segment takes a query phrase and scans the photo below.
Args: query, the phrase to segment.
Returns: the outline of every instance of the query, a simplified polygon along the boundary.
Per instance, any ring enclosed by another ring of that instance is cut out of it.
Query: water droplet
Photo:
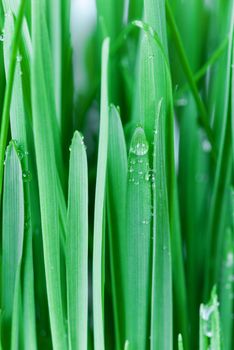
[[[19,53],[16,58],[17,62],[21,62],[22,61],[22,57]]]
[[[138,156],[142,156],[146,154],[148,151],[148,145],[144,143],[138,143],[133,147],[131,147],[130,151]]]
[[[229,252],[227,255],[226,263],[226,267],[232,267],[234,262],[234,257],[232,252]]]
[[[70,145],[69,148],[69,152],[71,152],[72,147]]]
[[[219,303],[218,302],[210,306],[207,306],[202,304],[200,310],[200,315],[203,320],[208,321],[211,315],[216,309],[218,307]]]
[[[0,41],[4,42],[4,34],[3,32],[0,36]]]
[[[202,144],[202,148],[204,152],[210,152],[212,148],[210,142],[206,139],[204,140],[203,140]]]
[[[187,105],[188,103],[187,99],[185,98],[179,98],[181,99],[177,99],[175,103],[177,107],[182,107]]]
[[[32,179],[31,172],[27,170],[28,171],[24,171],[23,174],[23,181],[26,182],[32,181],[30,180]]]
[[[148,181],[149,181],[150,177],[150,175],[148,171],[145,175],[145,180]]]
[[[131,165],[129,168],[129,172],[131,173],[134,172],[134,169]]]

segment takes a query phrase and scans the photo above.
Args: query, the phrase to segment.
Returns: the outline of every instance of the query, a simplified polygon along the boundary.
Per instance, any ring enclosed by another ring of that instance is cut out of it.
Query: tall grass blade
[[[128,161],[128,175],[127,192],[126,215],[125,252],[125,257],[124,262],[126,266],[126,270],[124,275],[125,307],[125,314],[126,318],[125,325],[125,338],[129,343],[129,350],[147,349],[149,345],[149,329],[150,317],[149,309],[150,305],[149,301],[150,295],[150,274],[151,270],[150,266],[151,258],[151,190],[149,169],[149,146],[144,131],[141,127],[137,127],[133,135],[130,146]]]
[[[108,111],[108,71],[109,49],[110,39],[106,38],[103,43],[102,48],[102,69],[101,92],[101,101],[100,122],[99,141],[98,154],[97,173],[96,186],[95,201],[94,224],[94,233],[93,256],[93,305],[94,327],[94,342],[95,350],[104,350],[104,339],[103,296],[103,287],[102,264],[103,231],[104,217],[105,186],[106,178],[107,155],[108,141],[108,118],[109,120]]]
[[[54,144],[56,135],[52,134],[53,127],[51,123],[56,121],[54,112],[52,95],[53,91],[50,84],[48,84],[45,66],[48,59],[44,52],[50,53],[46,48],[46,36],[45,7],[43,1],[34,0],[32,3],[32,42],[33,46],[32,67],[32,99],[33,121],[35,146],[39,189],[42,228],[47,294],[48,298],[50,321],[53,345],[58,350],[67,348],[67,342],[64,323],[62,303],[60,267],[59,225],[59,209],[57,183],[57,170]],[[59,154],[59,147],[55,152]],[[54,179],[53,183],[50,179]]]
[[[165,162],[165,152],[163,140],[164,130],[164,125],[163,116],[161,108],[162,100],[161,100],[158,106],[158,111],[155,124],[154,145],[153,183],[153,225],[153,263],[152,286],[151,326],[151,349],[161,348],[164,349],[172,349],[172,277],[170,231],[170,227],[168,209]]]
[[[16,282],[17,271],[18,271],[22,257],[24,234],[24,205],[23,182],[23,177],[20,161],[14,144],[12,141],[7,149],[5,162],[4,183],[3,208],[2,237],[2,303],[2,319],[1,323],[2,331],[2,343],[5,348],[10,348],[11,331],[14,297]]]
[[[111,275],[112,293],[115,323],[116,348],[121,349],[123,342],[124,317],[123,300],[123,291],[122,287],[123,283],[123,275],[125,270],[124,257],[124,252],[125,248],[124,244],[125,226],[126,190],[127,182],[127,154],[124,134],[119,113],[116,107],[112,106],[110,107],[109,136],[108,155],[107,174],[107,204],[108,228],[110,249],[111,271]]]
[[[76,131],[72,140],[70,155],[69,180],[68,207],[67,222],[68,220],[68,230],[66,254],[67,278],[68,312],[69,349],[87,349],[88,323],[88,184],[87,163],[86,152],[82,136]]]

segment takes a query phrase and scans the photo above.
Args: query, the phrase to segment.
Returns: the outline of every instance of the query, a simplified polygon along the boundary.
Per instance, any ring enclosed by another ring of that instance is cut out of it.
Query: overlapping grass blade
[[[209,215],[208,228],[207,262],[206,269],[206,285],[205,291],[206,297],[210,287],[218,275],[218,268],[220,261],[220,244],[222,235],[223,223],[223,217],[222,217],[225,199],[225,191],[233,180],[231,179],[232,165],[231,133],[230,129],[231,123],[231,73],[232,51],[233,47],[232,43],[234,30],[234,4],[232,4],[231,19],[230,23],[228,53],[227,57],[226,86],[226,92],[223,110],[222,133],[221,131],[220,145],[217,165],[216,170]],[[216,259],[215,264],[213,260],[214,255]]]
[[[82,136],[76,131],[72,140],[70,155],[69,180],[68,205],[68,230],[66,254],[67,278],[68,313],[69,348],[70,349],[82,349],[87,350],[88,322],[88,180],[86,152]]]
[[[149,310],[150,306],[150,295],[151,249],[151,189],[149,167],[149,146],[144,131],[141,127],[137,127],[133,135],[130,146],[128,161],[128,177],[127,188],[126,211],[126,230],[124,242],[125,250],[125,254],[124,261],[126,268],[124,275],[124,296],[125,314],[126,318],[125,323],[125,338],[129,343],[129,349],[136,350],[145,349],[149,347],[150,319],[150,314]]]
[[[153,200],[153,206],[154,210],[153,215],[153,240],[154,244],[153,249],[153,263],[152,286],[151,326],[151,349],[161,348],[164,349],[172,349],[172,275],[171,254],[170,231],[170,224],[169,220],[168,207],[165,162],[165,151],[163,139],[164,132],[164,127],[163,114],[161,109],[162,99],[158,106],[158,112],[155,124],[154,147]]]
[[[11,331],[14,297],[16,282],[16,277],[22,258],[24,234],[24,205],[23,182],[23,176],[20,161],[18,157],[17,151],[13,142],[11,142],[7,149],[5,162],[4,183],[3,208],[2,237],[2,317],[2,321],[1,325],[2,329],[2,343],[5,348],[10,348]]]
[[[26,0],[22,0],[20,5],[16,22],[15,27],[14,34],[12,42],[12,52],[9,67],[9,78],[7,83],[5,92],[3,110],[1,123],[0,144],[0,199],[2,192],[3,172],[3,168],[4,156],[6,147],[9,125],[9,116],[11,99],[14,76],[16,64],[16,59],[20,36],[22,23],[23,19]]]
[[[140,108],[140,122],[145,125],[149,140],[153,141],[154,137],[153,132],[155,125],[155,117],[157,114],[157,108],[162,97],[164,98],[164,102],[162,106],[162,112],[165,116],[163,124],[166,124],[163,141],[165,149],[165,165],[167,181],[167,187],[168,205],[172,244],[173,268],[176,276],[174,285],[175,295],[175,303],[178,325],[178,330],[183,333],[185,344],[187,347],[188,337],[188,329],[187,304],[181,238],[179,216],[179,210],[176,179],[175,172],[174,149],[174,116],[172,106],[173,102],[169,66],[167,55],[167,49],[164,6],[161,1],[149,1],[145,3],[145,18],[151,25],[136,21],[136,25],[143,29],[146,34],[142,38],[139,56],[138,77],[138,85],[136,89],[136,93],[134,111],[134,117],[139,119],[137,110]],[[156,15],[155,11],[156,7],[158,10]],[[185,312],[180,313],[181,309]],[[158,32],[153,29],[157,28]],[[158,79],[159,75],[162,78]]]
[[[95,350],[104,350],[104,338],[103,299],[103,287],[102,264],[103,231],[104,217],[105,186],[106,178],[107,153],[108,141],[108,85],[108,71],[109,49],[109,38],[106,38],[103,43],[102,50],[102,69],[101,92],[101,100],[100,123],[99,139],[98,156],[97,171],[96,186],[95,201],[94,224],[93,262],[93,306],[94,328],[94,342]]]
[[[125,269],[124,258],[124,253],[125,247],[123,243],[125,234],[125,219],[126,197],[127,173],[127,154],[125,140],[119,112],[113,105],[110,108],[109,135],[107,175],[107,205],[108,227],[110,250],[111,272],[112,293],[115,323],[116,348],[120,349],[123,343],[124,316],[123,303],[123,292],[122,288],[123,282],[122,278]]]
[[[47,33],[46,32],[47,28],[45,18],[45,2],[36,0],[32,2],[32,42],[33,46],[32,67],[32,102],[33,118],[34,136],[36,155],[40,201],[45,267],[47,294],[48,298],[50,321],[53,345],[57,349],[67,349],[67,344],[63,314],[61,289],[59,231],[59,208],[57,183],[56,179],[58,178],[55,153],[56,138],[58,134],[51,133],[55,130],[52,124],[56,123],[55,110],[53,107],[53,93],[52,82],[48,81],[49,76],[46,74],[50,65]],[[56,150],[56,155],[59,154],[59,146]]]

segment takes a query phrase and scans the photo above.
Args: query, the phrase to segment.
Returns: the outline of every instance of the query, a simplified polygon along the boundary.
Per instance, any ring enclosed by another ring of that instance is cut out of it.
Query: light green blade
[[[126,229],[125,237],[122,238],[125,246],[125,253],[124,262],[125,266],[124,281],[124,300],[126,320],[125,321],[125,339],[129,341],[129,350],[140,350],[147,349],[149,345],[149,330],[150,316],[149,312],[150,300],[150,280],[151,234],[151,192],[149,168],[149,146],[146,139],[144,131],[141,127],[137,127],[132,138],[128,160],[128,172],[126,214]]]
[[[158,111],[155,125],[154,144],[154,160],[152,184],[153,188],[153,206],[154,210],[153,215],[154,219],[153,224],[153,263],[152,286],[151,324],[151,349],[172,349],[172,278],[170,228],[168,208],[165,163],[165,153],[163,137],[165,134],[163,116],[161,109],[161,105],[163,102],[162,100],[158,107]]]
[[[55,112],[53,105],[53,92],[52,83],[48,81],[48,74],[52,73],[47,71],[50,67],[49,61],[48,39],[46,35],[45,8],[43,1],[34,0],[32,3],[32,43],[33,47],[32,66],[32,102],[33,118],[34,136],[39,187],[40,203],[42,225],[43,245],[45,265],[46,282],[49,310],[53,347],[57,349],[67,349],[67,344],[63,314],[61,287],[60,264],[59,227],[59,210],[57,180],[58,176],[57,172],[55,152],[54,144],[57,144],[56,134],[52,133],[55,129],[51,124],[56,123]],[[59,146],[56,150],[56,155],[59,154]]]
[[[68,203],[68,210],[67,217],[68,231],[66,253],[67,279],[68,316],[69,345],[69,349],[87,349],[88,323],[88,180],[86,152],[82,136],[76,131],[72,140],[70,157],[69,178]]]
[[[101,92],[100,130],[99,133],[98,159],[97,168],[95,201],[94,224],[93,262],[93,306],[94,328],[94,342],[95,350],[104,350],[104,334],[103,293],[102,259],[103,235],[104,213],[105,186],[106,180],[107,151],[108,145],[108,73],[109,45],[110,41],[108,37],[103,41],[102,52],[102,69]]]
[[[207,305],[201,304],[200,309],[200,329],[199,342],[200,350],[207,350],[210,348],[216,350],[221,350],[221,340],[220,331],[219,308],[219,304],[215,287],[214,287],[211,294],[211,299]]]
[[[181,334],[179,334],[178,337],[178,350],[183,350],[184,349],[183,346],[183,339]]]
[[[126,191],[127,179],[127,154],[124,134],[118,109],[112,105],[110,108],[109,136],[108,153],[107,176],[107,204],[108,228],[110,249],[111,271],[111,275],[112,293],[115,323],[116,348],[120,349],[124,341],[123,338],[124,321],[123,298],[123,292],[122,288],[123,282],[122,278],[125,270],[124,257],[125,245],[124,247],[125,225]]]
[[[2,314],[2,343],[5,348],[10,348],[11,328],[13,308],[13,304],[17,270],[22,257],[24,234],[24,201],[23,186],[22,171],[20,161],[18,157],[17,151],[13,142],[11,142],[7,149],[6,155],[4,177],[3,213],[2,232]]]

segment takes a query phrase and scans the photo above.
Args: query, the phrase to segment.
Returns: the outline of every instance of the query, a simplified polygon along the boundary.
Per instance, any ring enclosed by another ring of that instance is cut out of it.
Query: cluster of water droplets
[[[81,146],[82,144],[85,148],[86,150],[87,146],[86,148],[84,141],[84,137],[80,132]],[[72,148],[72,143],[69,147],[69,152],[71,152]]]

